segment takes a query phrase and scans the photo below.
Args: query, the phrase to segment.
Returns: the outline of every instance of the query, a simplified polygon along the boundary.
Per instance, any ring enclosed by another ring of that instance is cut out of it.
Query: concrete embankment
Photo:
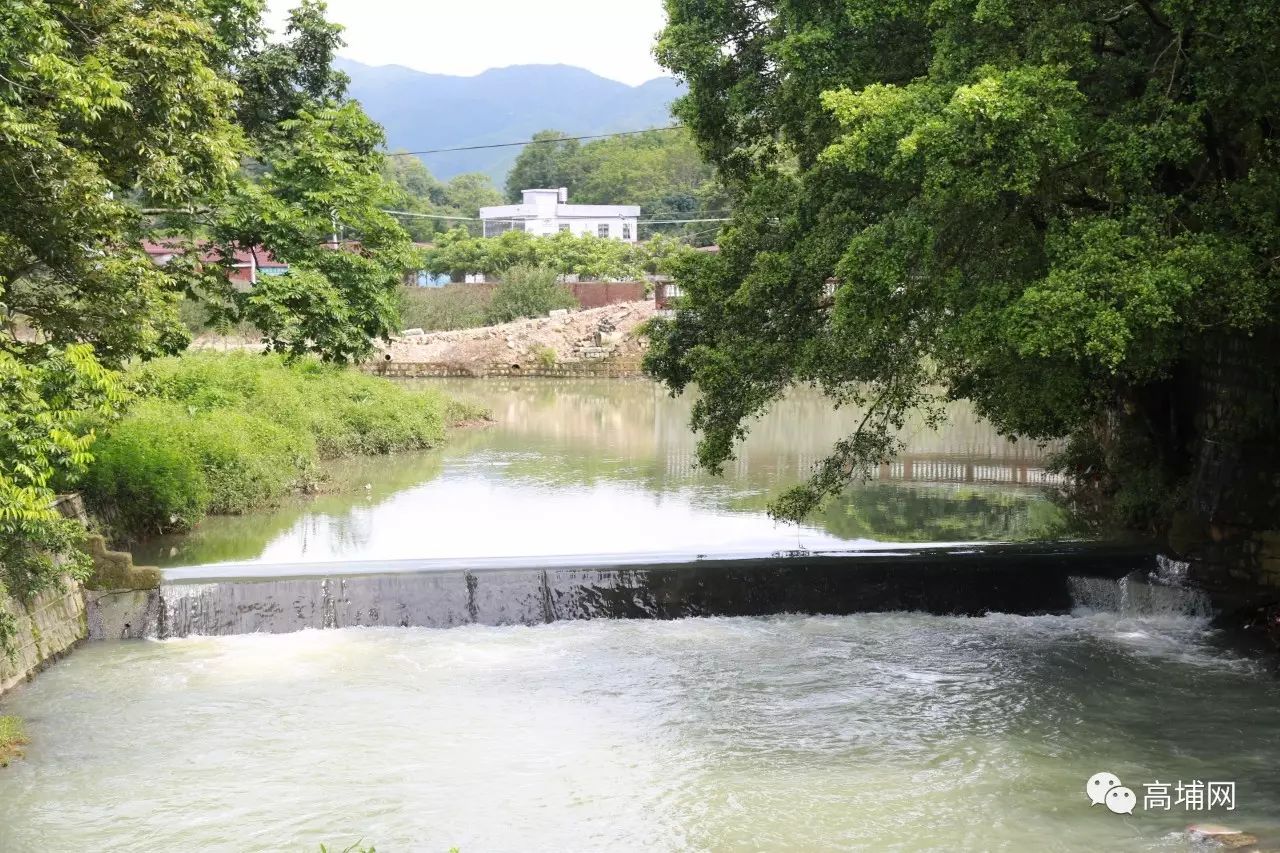
[[[97,602],[104,598],[154,594],[162,579],[158,569],[134,566],[130,554],[108,550],[101,535],[87,535],[82,546],[93,562],[93,575],[85,585],[68,576],[59,587],[42,592],[26,600],[15,597],[0,602],[14,618],[15,631],[11,640],[12,654],[0,654],[0,695],[35,676],[41,670],[73,649],[77,644],[95,634],[92,626],[98,610]],[[61,497],[55,506],[64,516],[84,521],[88,518],[78,494]],[[104,636],[100,628],[95,636]]]
[[[364,626],[449,627],[469,624],[524,625],[592,618],[675,618],[705,616],[757,616],[784,613],[831,614],[889,611],[976,615],[992,612],[1027,614],[1070,612],[1081,577],[1114,582],[1136,572],[1143,575],[1156,569],[1155,555],[1143,548],[1084,544],[1036,546],[990,546],[700,559],[675,557],[613,558],[539,558],[535,560],[445,560],[272,566],[228,565],[166,570],[166,582],[157,590],[98,599],[94,635],[107,638],[223,635]]]

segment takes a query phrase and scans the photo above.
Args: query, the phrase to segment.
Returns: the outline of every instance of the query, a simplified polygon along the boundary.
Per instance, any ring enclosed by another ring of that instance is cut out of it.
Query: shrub
[[[95,459],[82,485],[87,500],[112,526],[133,531],[160,531],[187,527],[202,518],[209,506],[209,490],[206,477],[196,459],[189,451],[181,431],[190,417],[185,408],[165,401],[148,401],[139,405],[132,413],[110,429],[95,445]]]
[[[513,266],[504,273],[502,282],[494,292],[488,311],[489,323],[502,323],[517,319],[544,316],[553,309],[578,307],[577,301],[569,290],[557,281],[557,275],[553,269],[527,266]]]
[[[420,328],[426,331],[444,331],[485,326],[494,292],[493,288],[485,285],[450,285],[438,288],[424,288],[412,287],[402,288],[400,295],[401,329]]]
[[[291,362],[274,355],[190,353],[183,356],[156,360],[129,371],[143,400],[120,420],[106,426],[94,450],[95,457],[82,486],[94,510],[124,536],[187,529],[208,513],[239,514],[276,503],[291,490],[313,480],[317,460],[356,454],[376,454],[433,447],[443,438],[446,417],[475,416],[452,405],[437,392],[400,386],[388,381],[306,358]]]
[[[545,368],[554,367],[557,363],[557,353],[552,347],[544,345],[536,345],[530,352],[536,362],[541,366]]]
[[[29,742],[25,734],[22,720],[14,716],[0,716],[0,767],[6,766],[11,759],[22,756],[21,747]]]

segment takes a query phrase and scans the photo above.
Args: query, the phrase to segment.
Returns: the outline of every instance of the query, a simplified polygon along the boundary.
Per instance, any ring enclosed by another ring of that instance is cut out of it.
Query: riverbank
[[[119,541],[192,528],[209,515],[240,514],[272,506],[292,492],[315,492],[324,488],[321,461],[364,455],[385,455],[436,447],[444,441],[447,427],[480,420],[485,413],[430,389],[414,389],[308,359],[290,361],[278,356],[205,352],[153,361],[131,370],[128,377],[139,396],[121,419],[103,423],[82,488],[91,511]]]
[[[0,716],[0,768],[6,767],[11,760],[22,756],[22,747],[29,742],[21,719],[14,716]]]

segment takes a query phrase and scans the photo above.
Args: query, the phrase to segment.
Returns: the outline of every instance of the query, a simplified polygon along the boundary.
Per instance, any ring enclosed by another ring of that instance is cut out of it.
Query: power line
[[[477,217],[442,215],[419,213],[415,212],[381,209],[381,212],[392,215],[419,218],[447,220],[484,221]]]
[[[695,219],[679,219],[657,220],[638,220],[638,224],[645,225],[676,224],[719,222],[724,222],[731,221],[730,218],[697,218]]]
[[[555,144],[560,142],[607,138],[642,134],[652,132],[660,132],[683,129],[682,125],[670,126],[600,134],[560,137],[553,139],[534,139],[515,142],[488,144],[442,148],[417,151],[403,151],[391,152],[386,156],[410,156],[512,147],[540,144]]]

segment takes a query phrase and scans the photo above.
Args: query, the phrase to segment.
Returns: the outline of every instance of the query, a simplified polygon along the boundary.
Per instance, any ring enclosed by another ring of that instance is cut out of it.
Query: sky
[[[522,64],[565,64],[585,68],[601,76],[636,86],[665,73],[652,57],[652,43],[664,23],[662,0],[625,0],[619,3],[597,0],[328,0],[330,19],[344,25],[347,46],[340,55],[370,65],[396,64],[427,72],[471,76],[491,68]],[[271,0],[269,23],[278,33],[294,0]]]

